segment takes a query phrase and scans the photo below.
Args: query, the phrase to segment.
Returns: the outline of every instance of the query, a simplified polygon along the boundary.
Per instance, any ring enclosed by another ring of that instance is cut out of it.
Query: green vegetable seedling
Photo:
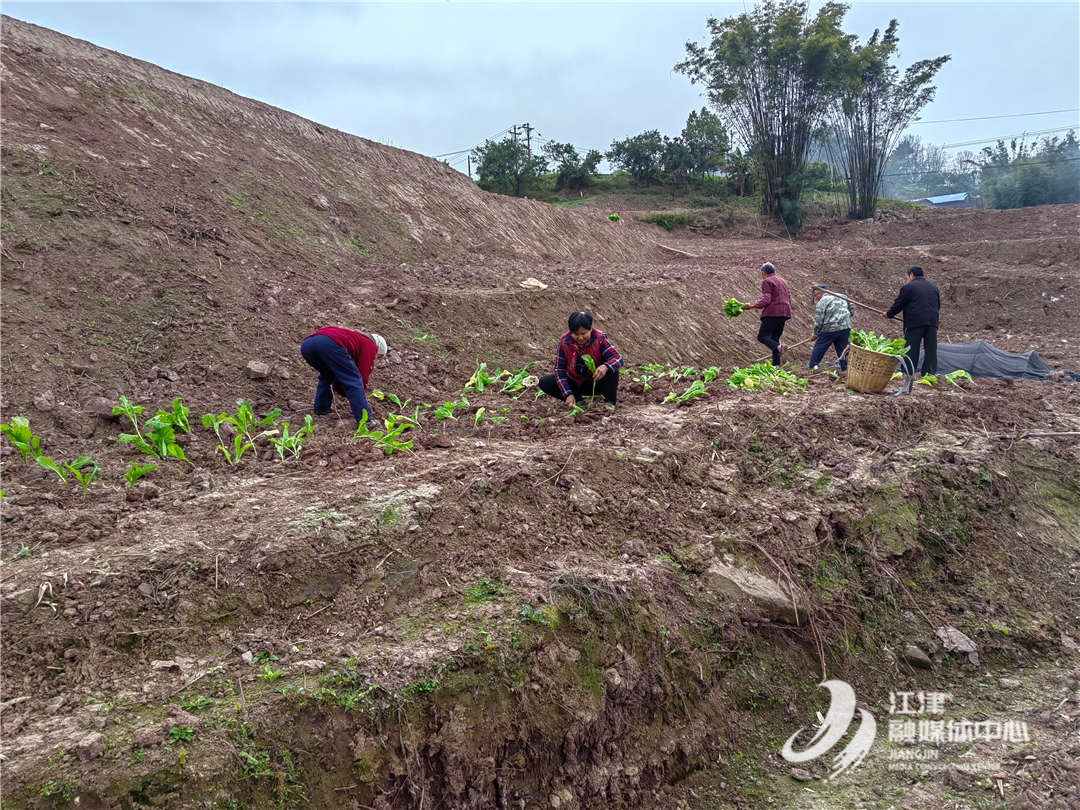
[[[396,415],[389,415],[383,423],[383,429],[369,429],[368,424],[369,413],[365,410],[353,438],[354,441],[358,439],[366,439],[370,440],[383,449],[386,455],[403,450],[411,450],[414,445],[412,440],[400,441],[400,436],[407,430],[411,429],[416,425],[409,418]]]
[[[158,465],[154,464],[140,465],[132,461],[124,476],[128,483],[130,489],[140,479],[148,473],[158,468]]]
[[[89,486],[94,478],[100,471],[100,466],[97,461],[87,456],[82,456],[65,466],[66,470],[78,481],[82,488],[83,494],[83,499],[86,500]]]
[[[304,443],[313,434],[315,427],[311,414],[306,414],[305,419],[305,424],[294,433],[290,433],[291,422],[283,422],[281,437],[270,436],[269,441],[276,447],[280,461],[285,462],[285,452],[291,453],[294,459],[300,457]]]
[[[63,484],[67,485],[67,479],[60,465],[50,458],[42,454],[38,454],[35,459],[40,466],[57,474]]]
[[[591,397],[595,397],[595,387],[596,383],[595,379],[596,365],[595,360],[589,355],[583,355],[582,359],[588,369],[593,376]]]
[[[12,443],[20,453],[24,461],[28,463],[30,458],[35,458],[40,455],[41,438],[35,434],[29,426],[29,421],[27,417],[16,416],[11,419],[10,423],[0,425],[0,430]]]

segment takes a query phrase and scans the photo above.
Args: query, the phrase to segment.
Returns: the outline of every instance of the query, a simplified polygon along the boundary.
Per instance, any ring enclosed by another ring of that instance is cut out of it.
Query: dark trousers
[[[813,348],[809,366],[814,369],[821,363],[829,347],[834,346],[842,370],[847,371],[847,359],[843,354],[850,340],[850,329],[831,332],[823,332],[819,334]]]
[[[908,351],[906,357],[910,359],[910,367],[918,370],[920,355],[920,342],[922,345],[922,354],[921,372],[923,375],[930,374],[935,374],[938,368],[937,347],[937,327],[931,326],[922,326],[906,330],[904,336]]]
[[[611,370],[595,385],[595,395],[604,397],[605,403],[616,404],[619,375],[618,370]],[[547,395],[563,400],[555,375],[551,374],[540,377],[539,382],[540,389]],[[569,387],[576,400],[580,400],[593,394],[593,383],[589,381],[579,385],[568,379]]]
[[[781,357],[778,347],[788,318],[780,316],[761,317],[757,340],[772,351],[772,366],[781,366]]]
[[[361,376],[357,367],[347,350],[327,335],[314,335],[304,340],[301,347],[301,354],[304,360],[320,374],[313,409],[316,414],[325,414],[331,410],[333,399],[333,388],[336,383],[343,389],[357,423],[361,419],[363,412],[367,411],[371,417]]]

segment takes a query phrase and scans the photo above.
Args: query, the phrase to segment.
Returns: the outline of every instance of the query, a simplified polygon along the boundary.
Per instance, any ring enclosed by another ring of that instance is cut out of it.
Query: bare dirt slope
[[[728,389],[725,372],[760,355],[750,316],[728,321],[718,310],[724,297],[752,298],[761,261],[774,260],[798,292],[791,335],[809,335],[809,284],[820,279],[884,308],[911,263],[922,264],[947,298],[944,331],[955,340],[978,336],[1077,369],[1077,207],[925,215],[810,228],[799,240],[668,234],[633,221],[487,195],[438,162],[340,133],[196,81],[4,17],[2,45],[2,420],[24,415],[58,462],[91,454],[103,467],[86,496],[4,444],[0,594],[3,628],[2,734],[4,807],[538,807],[815,806],[811,795],[775,754],[786,737],[824,707],[815,686],[824,674],[850,680],[885,726],[890,689],[955,690],[986,712],[1003,710],[978,684],[1020,678],[1038,760],[1001,791],[999,806],[1067,807],[1078,800],[1075,678],[1080,565],[1080,450],[1066,435],[1080,430],[1080,395],[1072,384],[981,382],[879,398],[852,394],[826,373],[792,396]],[[308,407],[315,380],[297,354],[302,337],[328,322],[377,329],[393,346],[374,383],[408,405],[375,402],[380,415],[417,415],[412,448],[388,455],[354,435],[347,411],[322,419],[300,458],[281,462],[265,439],[232,466],[198,418],[249,401],[260,416],[279,406],[295,428]],[[572,417],[550,400],[473,389],[455,419],[438,420],[430,406],[459,398],[477,365],[547,368],[569,311],[590,308],[635,368],[623,378],[619,409]],[[123,395],[151,414],[179,397],[191,410],[193,430],[178,437],[189,463],[168,459],[130,488],[123,471],[140,457],[108,410]],[[941,807],[987,798],[975,784],[889,775],[880,763],[826,806]],[[944,649],[935,630],[954,625],[979,644],[978,666]],[[709,365],[723,375],[684,408],[664,403]],[[900,655],[910,643],[929,653],[931,670],[913,669]],[[1008,745],[995,756],[1028,763],[1023,745]],[[661,376],[645,362],[695,366]],[[518,287],[528,275],[551,285],[540,293]],[[244,374],[251,360],[267,365],[267,376]]]

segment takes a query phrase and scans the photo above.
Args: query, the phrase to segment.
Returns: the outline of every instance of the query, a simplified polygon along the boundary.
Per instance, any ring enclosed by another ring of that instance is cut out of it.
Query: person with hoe
[[[850,340],[854,305],[830,293],[826,284],[820,283],[813,288],[813,295],[816,303],[815,308],[813,330],[816,340],[809,363],[810,368],[818,367],[830,346],[835,348],[841,370],[846,372],[847,368],[846,348]]]
[[[376,357],[386,356],[388,349],[386,341],[380,334],[370,334],[336,326],[328,326],[315,331],[304,340],[301,346],[301,355],[310,366],[320,373],[313,408],[316,416],[330,413],[335,392],[347,399],[358,425],[366,411],[370,420],[373,416],[366,397],[370,376]]]
[[[908,350],[906,357],[909,362],[912,375],[919,370],[920,346],[921,342],[923,355],[921,369],[922,375],[935,374],[938,368],[937,349],[937,334],[939,325],[940,295],[939,288],[927,280],[921,267],[913,266],[907,271],[907,283],[900,288],[899,294],[890,308],[883,316],[891,320],[898,312],[903,312],[904,337]]]
[[[578,399],[589,396],[603,395],[606,405],[616,406],[619,371],[625,361],[604,333],[593,328],[593,319],[590,313],[583,311],[571,313],[568,320],[569,331],[561,337],[557,351],[554,373],[542,376],[539,380],[539,387],[545,394],[561,399],[572,409],[577,405]]]
[[[756,303],[747,305],[748,309],[761,309],[760,324],[757,340],[772,351],[772,366],[780,366],[785,348],[780,342],[786,323],[792,315],[790,291],[786,281],[777,274],[773,264],[767,262],[761,266],[762,296]]]

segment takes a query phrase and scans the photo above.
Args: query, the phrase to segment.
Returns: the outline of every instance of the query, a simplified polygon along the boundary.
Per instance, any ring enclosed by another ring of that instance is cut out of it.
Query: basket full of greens
[[[848,351],[849,355],[847,375],[847,386],[857,391],[869,393],[882,393],[896,371],[900,359],[907,354],[908,350],[904,339],[892,339],[869,332],[854,330]]]

